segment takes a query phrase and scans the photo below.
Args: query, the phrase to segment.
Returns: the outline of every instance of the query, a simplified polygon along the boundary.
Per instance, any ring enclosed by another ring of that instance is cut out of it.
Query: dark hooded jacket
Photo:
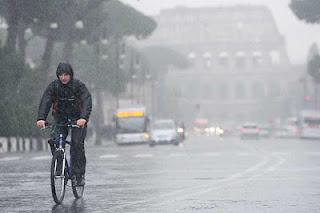
[[[91,95],[84,83],[79,80],[73,78],[73,71],[71,65],[67,63],[60,63],[57,69],[57,77],[63,73],[70,74],[71,80],[66,84],[62,84],[59,79],[57,79],[50,83],[46,89],[43,95],[39,106],[38,115],[38,120],[46,120],[51,107],[52,107],[52,114],[57,123],[66,123],[68,119],[75,120],[82,118],[88,121],[92,110],[92,100]]]

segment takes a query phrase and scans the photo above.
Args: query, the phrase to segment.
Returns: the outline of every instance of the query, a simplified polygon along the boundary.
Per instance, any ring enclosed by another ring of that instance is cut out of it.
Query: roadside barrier
[[[7,138],[1,137],[0,138],[0,153],[4,153],[8,152],[8,147],[7,144],[8,146],[7,142]]]
[[[15,137],[10,137],[9,139],[6,137],[0,137],[0,154],[3,153],[7,153],[28,152],[40,152],[42,151],[47,152],[51,152],[50,150],[50,146],[47,141],[49,139],[45,139],[39,138],[41,139],[33,138],[25,138],[19,137],[18,139]],[[95,144],[95,138],[90,138],[86,139],[85,144],[87,146],[94,146]]]
[[[8,151],[11,152],[17,152],[18,148],[17,150],[17,139],[14,137],[10,137],[8,143]]]
[[[9,137],[11,138],[4,137],[0,137],[0,153],[7,153],[26,152],[46,151],[50,151],[50,147],[46,139],[27,138],[23,138],[19,137],[18,139],[15,137]]]

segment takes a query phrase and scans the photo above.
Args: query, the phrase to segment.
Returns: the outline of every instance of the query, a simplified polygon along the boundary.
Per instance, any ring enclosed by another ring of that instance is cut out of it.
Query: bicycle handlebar
[[[72,123],[68,124],[51,124],[48,122],[46,122],[45,125],[46,126],[40,129],[42,129],[53,128],[51,127],[55,125],[58,126],[66,127],[75,128],[84,128],[82,127],[81,127],[78,125]]]

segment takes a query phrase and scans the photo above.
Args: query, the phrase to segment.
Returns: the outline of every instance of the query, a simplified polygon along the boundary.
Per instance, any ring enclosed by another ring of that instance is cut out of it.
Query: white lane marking
[[[206,156],[211,157],[216,157],[221,156],[221,153],[219,152],[208,152],[203,154]]]
[[[16,157],[5,157],[0,159],[0,161],[10,161],[19,160],[23,158],[18,156]]]
[[[151,154],[137,154],[133,157],[138,158],[150,158],[154,156]]]
[[[246,170],[241,172],[236,173],[227,177],[220,181],[207,185],[202,190],[202,186],[196,185],[188,189],[177,190],[161,195],[157,197],[152,197],[148,199],[144,200],[135,201],[114,207],[109,209],[114,211],[116,210],[123,209],[130,206],[156,201],[156,206],[162,206],[170,204],[180,200],[184,200],[189,199],[196,196],[199,196],[214,190],[219,190],[223,189],[226,185],[236,184],[249,181],[257,176],[253,176],[252,171],[263,169],[263,167],[271,160],[265,157],[262,161],[250,167]],[[245,179],[237,179],[243,176],[251,174],[252,175]],[[165,198],[163,202],[159,202],[159,198]]]
[[[168,155],[171,157],[180,157],[187,156],[185,154],[177,153],[172,153]]]
[[[264,171],[267,172],[272,172],[278,169],[278,168],[287,160],[283,158],[279,158],[277,163],[271,166]]]
[[[236,155],[239,156],[250,156],[254,155],[254,153],[246,152],[237,152]]]
[[[267,165],[268,161],[269,163],[269,159],[268,158],[264,158],[264,160],[250,167],[243,172],[238,173],[237,176],[237,178],[240,173],[242,177],[243,174],[246,174],[251,173],[259,169],[261,169],[263,168],[263,166]]]
[[[99,157],[100,159],[113,158],[117,158],[120,156],[116,154],[108,154],[106,155],[102,155]]]
[[[50,159],[53,157],[49,155],[45,155],[47,156],[41,156],[33,157],[32,160],[45,160]]]
[[[272,152],[272,155],[291,155],[291,153],[289,152]]]

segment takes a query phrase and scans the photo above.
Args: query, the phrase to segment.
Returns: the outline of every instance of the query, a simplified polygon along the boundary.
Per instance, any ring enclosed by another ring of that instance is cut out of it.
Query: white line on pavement
[[[119,155],[113,154],[108,154],[110,155],[106,154],[108,155],[102,155],[99,157],[100,159],[111,158],[115,158],[119,157]]]
[[[292,153],[288,152],[272,152],[272,155],[289,155]]]
[[[18,156],[16,157],[5,157],[0,159],[0,161],[10,161],[22,159],[23,158]]]
[[[246,152],[237,152],[236,155],[239,156],[250,156],[254,155],[254,153]]]
[[[149,158],[154,156],[151,154],[138,154],[133,157],[138,158]]]
[[[50,159],[53,157],[49,155],[44,155],[46,156],[42,156],[32,157],[32,160],[45,160]]]

